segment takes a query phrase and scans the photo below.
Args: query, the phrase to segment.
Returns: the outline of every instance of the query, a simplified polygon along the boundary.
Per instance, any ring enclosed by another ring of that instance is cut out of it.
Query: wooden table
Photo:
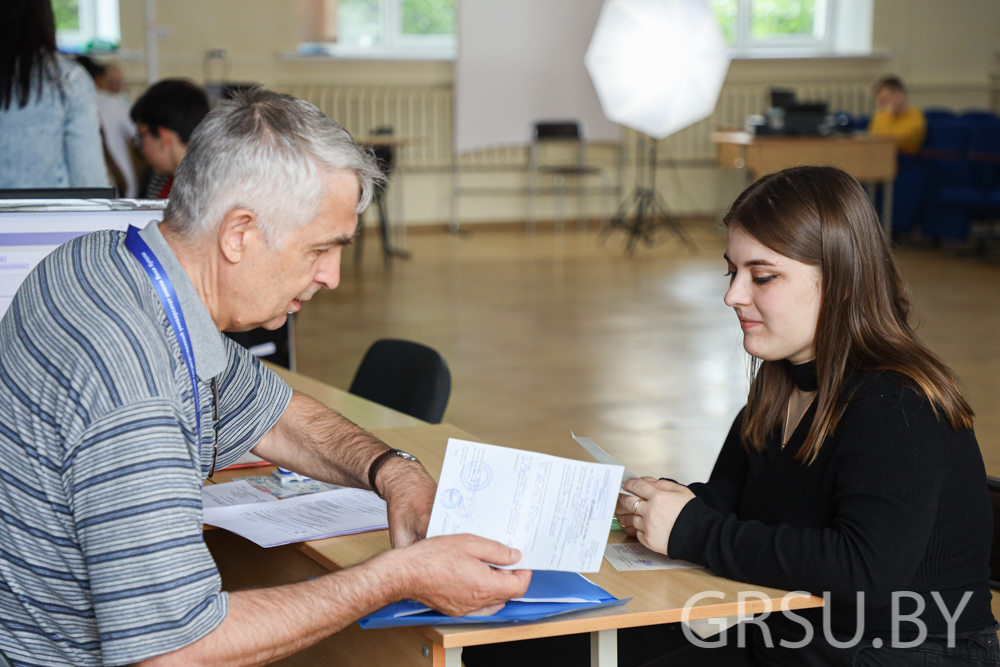
[[[888,237],[892,223],[892,187],[897,168],[897,149],[895,140],[889,137],[877,137],[866,135],[836,135],[828,137],[801,137],[755,136],[748,133],[719,131],[711,134],[711,140],[718,145],[718,165],[745,171],[750,181],[792,166],[833,166],[841,168],[862,183],[883,183],[883,227]]]
[[[728,617],[739,613],[737,598],[741,592],[762,593],[768,600],[747,599],[743,613],[761,613],[769,602],[773,611],[779,609],[785,591],[743,584],[715,576],[707,568],[640,572],[617,572],[605,560],[599,573],[585,575],[617,598],[634,598],[624,607],[581,612],[550,620],[522,623],[434,626],[363,630],[356,624],[302,652],[276,664],[299,667],[326,665],[426,665],[430,667],[460,667],[462,647],[518,640],[583,633],[591,634],[592,665],[611,667],[617,664],[617,629],[681,621],[684,603],[696,593],[716,590],[724,597],[703,599],[691,609],[690,619]],[[279,585],[358,564],[390,548],[387,530],[264,549],[225,531],[206,532],[206,540],[215,558],[227,590],[250,586]],[[447,440],[451,437],[482,441],[450,424],[429,425],[296,374],[282,370],[281,375],[293,387],[338,410],[389,444],[417,455],[435,480],[440,472]],[[220,483],[244,476],[266,474],[267,468],[218,472],[212,481]],[[799,609],[822,606],[823,599],[815,597],[792,598],[790,608]],[[624,533],[611,533],[611,541],[626,541]],[[418,424],[395,424],[402,417]]]

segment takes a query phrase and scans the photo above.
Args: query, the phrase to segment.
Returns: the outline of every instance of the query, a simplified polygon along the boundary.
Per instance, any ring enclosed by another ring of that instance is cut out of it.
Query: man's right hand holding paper
[[[468,615],[489,615],[501,610],[507,600],[524,596],[531,579],[531,570],[499,570],[490,565],[506,566],[516,564],[521,558],[520,552],[501,543],[469,534],[459,534],[429,538],[405,548],[393,550],[384,554],[380,558],[396,559],[403,595],[451,616]]]

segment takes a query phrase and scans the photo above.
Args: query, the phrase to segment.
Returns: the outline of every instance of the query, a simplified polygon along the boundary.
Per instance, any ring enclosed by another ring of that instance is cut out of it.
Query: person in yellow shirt
[[[916,154],[920,149],[925,138],[927,125],[925,117],[920,109],[908,106],[906,89],[899,77],[889,76],[879,81],[875,89],[876,111],[869,122],[869,133],[874,136],[887,136],[896,138],[899,154]]]

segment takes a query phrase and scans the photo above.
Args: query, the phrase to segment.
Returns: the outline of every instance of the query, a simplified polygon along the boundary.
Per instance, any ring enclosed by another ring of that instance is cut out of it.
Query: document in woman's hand
[[[590,572],[599,571],[623,474],[622,466],[577,461],[532,452],[449,439],[427,536],[470,533],[504,543],[521,551],[523,560],[507,569],[521,569]]]

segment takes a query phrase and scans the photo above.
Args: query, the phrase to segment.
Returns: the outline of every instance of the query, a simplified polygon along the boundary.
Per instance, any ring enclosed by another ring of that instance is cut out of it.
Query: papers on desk
[[[656,570],[686,568],[697,568],[701,566],[682,560],[672,559],[663,554],[655,552],[638,543],[621,543],[606,545],[604,556],[617,571],[634,570]]]
[[[344,488],[297,496],[281,500],[243,480],[235,482],[206,486],[203,490],[204,520],[206,524],[229,530],[263,547],[271,547],[291,543],[388,528],[386,503],[370,491],[350,488]]]
[[[361,627],[367,629],[419,625],[494,623],[533,620],[575,611],[625,605],[629,600],[619,600],[578,574],[565,572],[539,571],[533,574],[531,583],[524,597],[509,601],[502,610],[491,616],[474,616],[450,617],[411,600],[402,601],[388,606],[360,620]]]
[[[585,572],[599,572],[623,472],[621,466],[576,461],[537,453],[449,439],[427,536],[470,533],[498,541],[521,550],[522,561],[505,569],[522,569]]]
[[[202,494],[203,507],[208,508],[282,500],[291,497],[340,489],[344,487],[309,479],[302,481],[287,481],[283,483],[272,475],[247,477],[231,482],[203,486]]]
[[[277,501],[277,497],[252,485],[245,478],[232,482],[220,484],[205,485],[202,489],[202,496],[203,508],[207,510],[222,507]]]

